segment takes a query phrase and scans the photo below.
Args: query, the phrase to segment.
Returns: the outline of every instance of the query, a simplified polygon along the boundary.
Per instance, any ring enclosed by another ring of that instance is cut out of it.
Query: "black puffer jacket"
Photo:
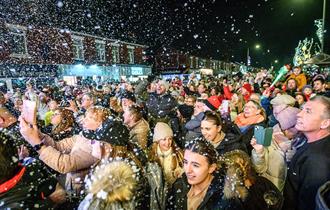
[[[160,95],[153,93],[151,93],[147,102],[146,107],[148,111],[148,120],[151,130],[153,129],[157,122],[163,122],[168,123],[173,131],[175,137],[178,137],[179,135],[180,130],[179,125],[179,120],[177,116],[177,109],[178,105],[176,100],[168,93],[162,94],[164,95]],[[179,143],[177,139],[175,139],[177,143]]]
[[[239,135],[238,135],[231,133],[227,133],[225,136],[224,140],[218,145],[216,149],[219,155],[222,155],[227,152],[238,149],[239,150],[243,150],[241,151],[247,152],[247,150],[246,146],[242,141],[242,137]]]
[[[267,127],[266,121],[264,121],[259,123],[251,125],[250,125],[248,129],[243,133],[240,135],[242,135],[242,139],[243,145],[244,143],[247,149],[247,152],[250,156],[251,154],[251,153],[253,149],[253,148],[250,143],[251,140],[254,134],[254,128],[256,125],[261,126],[265,128]]]
[[[149,95],[149,98],[147,102],[147,105],[149,116],[157,119],[162,118],[171,117],[169,118],[176,117],[176,113],[177,103],[175,99],[168,93],[166,93],[162,95],[159,95],[154,93]]]
[[[15,174],[23,173],[23,175],[17,184],[12,188],[8,191],[4,192],[0,194],[0,209],[38,209],[36,208],[46,209],[51,208],[54,204],[49,200],[45,198],[55,191],[57,182],[56,178],[51,176],[50,174],[46,174],[42,164],[39,160],[35,160],[24,167],[21,166],[17,168],[17,173]]]
[[[330,179],[330,135],[313,142],[309,143],[305,143],[295,154],[292,159],[287,172],[287,177],[285,185],[283,194],[285,198],[284,207],[283,209],[293,209],[306,210],[315,209],[315,198],[317,194],[318,188]]]
[[[218,173],[213,179],[203,200],[198,209],[199,210],[239,210],[243,209],[241,202],[237,198],[225,199],[223,198],[224,180]],[[173,185],[172,189],[169,191],[167,204],[166,209],[171,210],[187,210],[187,195],[190,189],[190,186],[187,181],[187,177],[184,175],[176,181]]]

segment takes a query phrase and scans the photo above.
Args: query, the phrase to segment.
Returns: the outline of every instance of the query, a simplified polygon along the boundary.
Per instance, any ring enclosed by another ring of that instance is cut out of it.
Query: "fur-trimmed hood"
[[[128,161],[120,160],[114,160],[114,161],[98,166],[93,174],[90,178],[86,180],[86,186],[89,193],[88,194],[83,201],[79,206],[79,210],[86,209],[95,209],[96,206],[98,210],[104,208],[111,209],[115,209],[119,206],[125,209],[130,209],[135,206],[133,201],[138,182],[136,173],[138,171],[136,166],[132,165]]]
[[[239,167],[233,166],[229,168],[228,167],[225,178],[224,191],[224,196],[226,199],[239,198],[239,199],[244,201],[245,199],[248,195],[248,188],[244,185],[244,181],[242,178],[238,173],[236,172],[240,170]]]
[[[255,182],[255,177],[253,173],[252,165],[249,157],[246,153],[240,150],[234,150],[224,154],[221,159],[221,167],[225,167],[225,178],[224,191],[224,195],[225,199],[238,198],[243,201],[247,198],[249,189]]]

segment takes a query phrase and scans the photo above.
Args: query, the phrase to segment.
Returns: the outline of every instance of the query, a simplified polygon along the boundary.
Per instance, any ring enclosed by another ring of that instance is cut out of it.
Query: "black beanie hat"
[[[127,91],[125,91],[125,92],[121,94],[120,98],[122,99],[125,98],[130,100],[134,102],[135,103],[136,102],[136,98],[134,94],[134,93]]]
[[[179,105],[178,109],[180,113],[183,117],[183,118],[188,119],[190,119],[194,111],[194,107],[192,106],[190,106],[186,104],[181,104],[183,105]]]
[[[122,123],[122,121],[112,118],[108,118],[102,125],[102,127],[96,131],[96,138],[97,140],[109,143],[112,145],[117,146],[127,146],[129,139],[129,131],[127,127]]]

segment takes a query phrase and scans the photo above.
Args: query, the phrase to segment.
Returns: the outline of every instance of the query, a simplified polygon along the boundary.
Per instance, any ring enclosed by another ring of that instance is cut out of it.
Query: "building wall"
[[[4,37],[0,42],[0,63],[17,64],[71,64],[75,63],[73,48],[73,44],[72,35],[75,35],[75,32],[70,32],[64,31],[54,28],[39,27],[37,28],[25,28],[26,36],[27,55],[12,57],[12,48],[6,39],[11,36],[7,26],[5,22],[0,21],[0,34]],[[106,40],[105,47],[105,61],[103,62],[98,61],[96,47],[95,43],[98,38],[87,34],[82,34],[80,33],[77,35],[83,37],[83,44],[84,60],[80,63],[87,64],[104,64],[109,65],[113,64],[112,60],[111,45],[114,41],[104,38],[99,38],[105,40]],[[132,44],[130,45],[135,46],[134,53],[134,63],[141,64],[143,63],[143,51],[146,47],[139,45]],[[128,64],[128,51],[127,47],[130,43],[120,43],[120,49],[119,47],[120,58],[120,64]]]
[[[119,49],[121,50],[119,50],[120,56],[120,63],[124,63],[127,64],[128,62],[128,51],[127,46],[126,44],[122,44]]]
[[[140,64],[144,63],[143,62],[143,51],[142,47],[138,47],[134,49],[134,51],[135,63]]]

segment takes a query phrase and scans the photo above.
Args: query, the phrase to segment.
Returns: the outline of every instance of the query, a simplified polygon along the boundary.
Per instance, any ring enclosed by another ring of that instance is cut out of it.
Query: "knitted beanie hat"
[[[163,122],[158,122],[155,127],[154,130],[153,141],[155,142],[161,140],[159,139],[164,139],[168,137],[173,137],[173,133],[172,129],[169,126],[169,125]]]

